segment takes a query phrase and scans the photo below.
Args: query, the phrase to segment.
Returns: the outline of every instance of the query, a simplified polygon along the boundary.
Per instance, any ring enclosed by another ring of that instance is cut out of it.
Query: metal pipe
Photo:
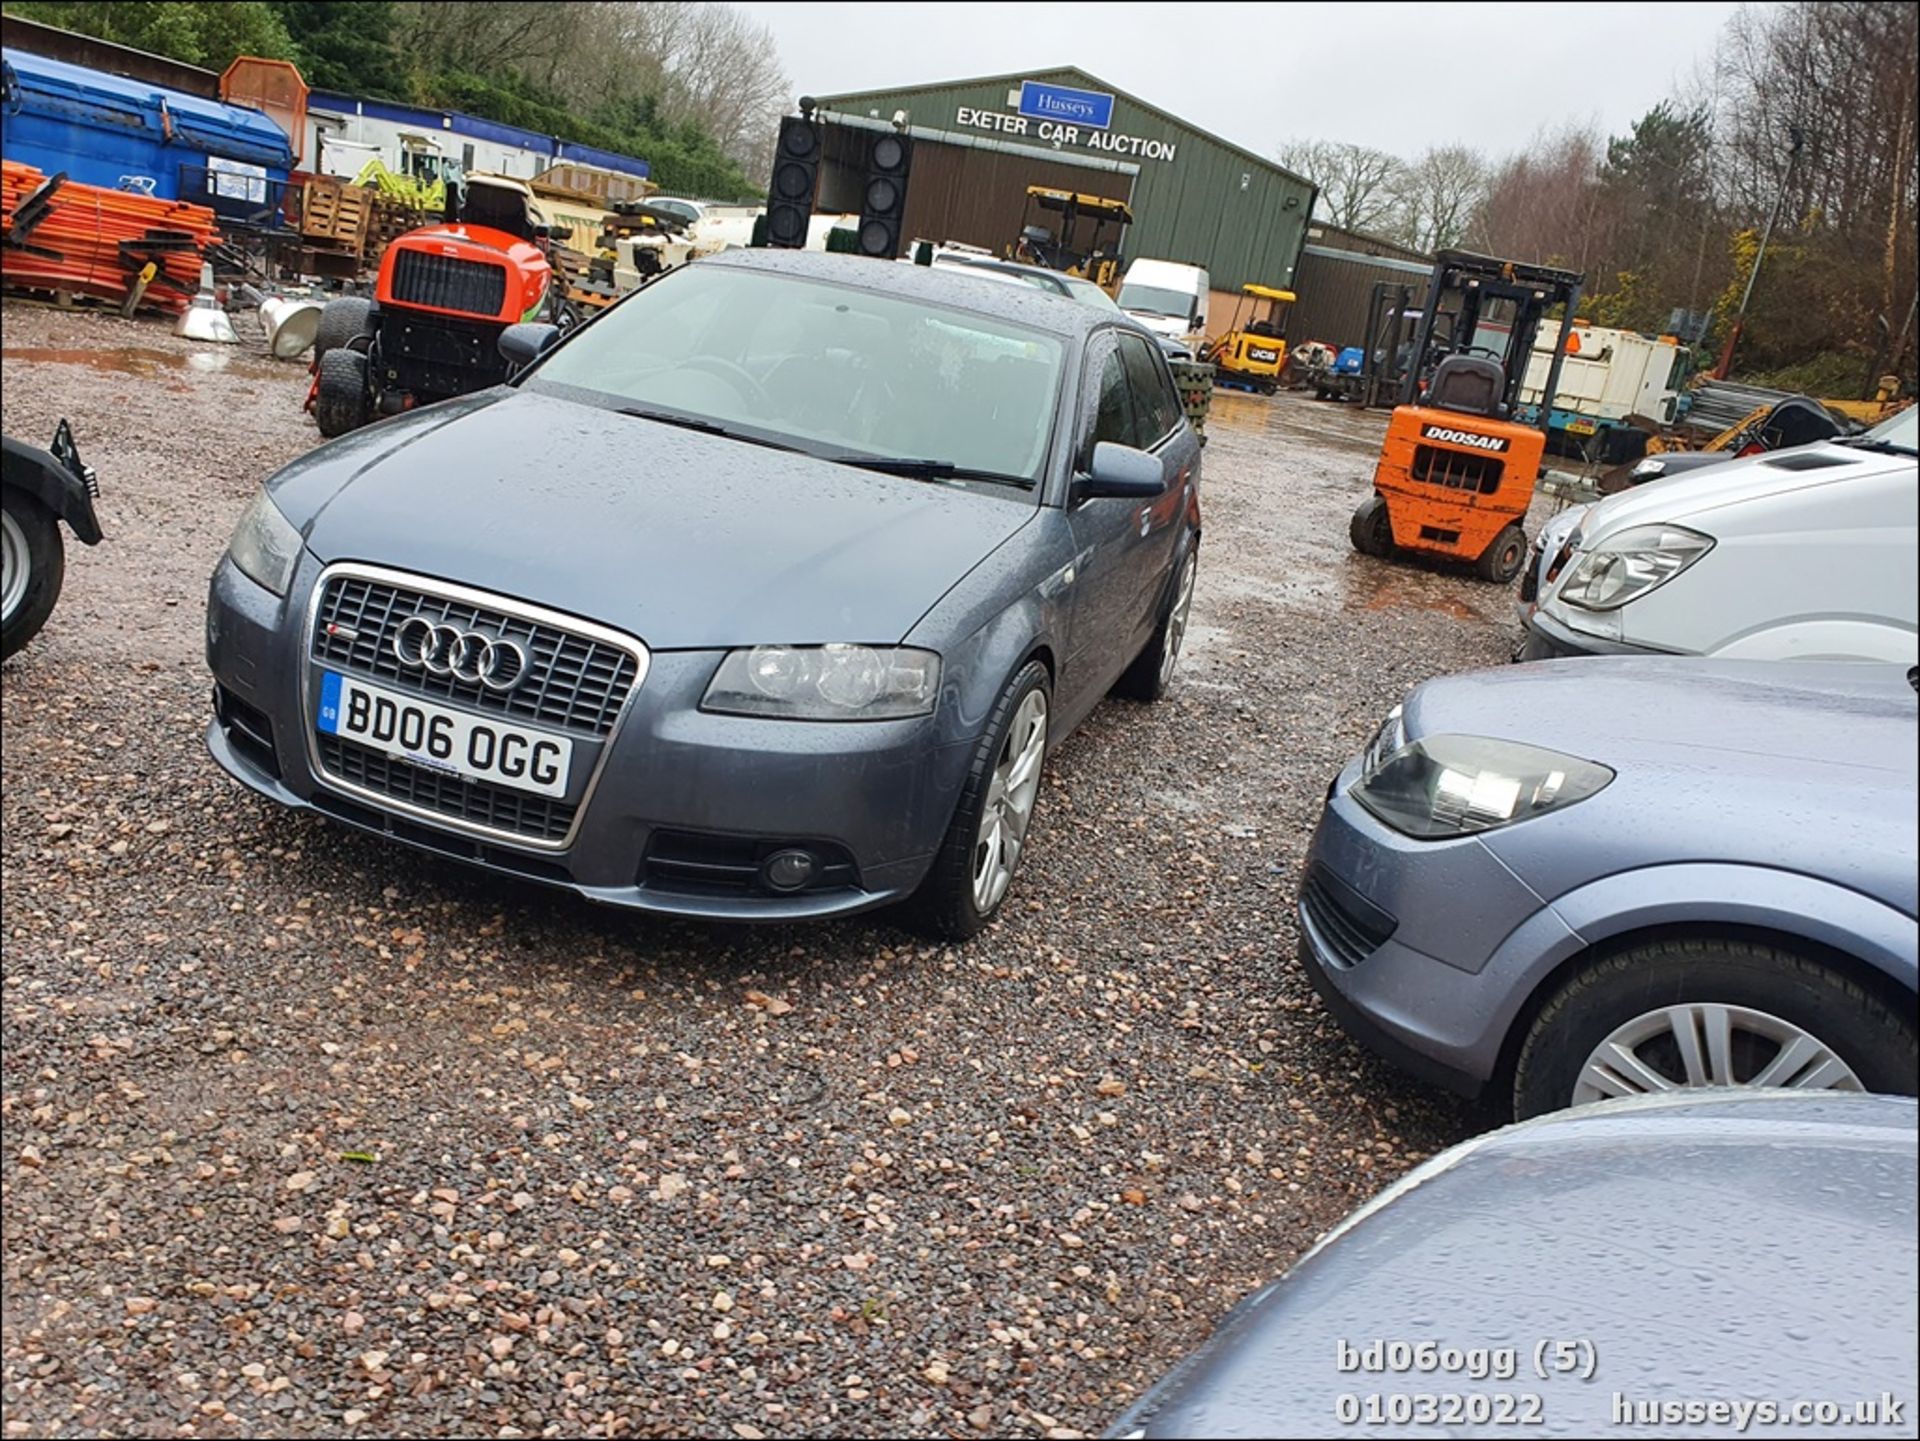
[[[1141,173],[1139,165],[1071,151],[1050,149],[909,124],[903,130],[910,138],[1043,160],[1057,161],[1080,167],[1137,177]],[[820,108],[813,113],[818,120],[857,129],[901,134],[902,128],[890,121],[874,117],[852,115]]]
[[[1540,408],[1540,430],[1550,438],[1553,408],[1582,290],[1581,283],[1577,282],[1572,285],[1566,301],[1565,314],[1559,328],[1558,340],[1543,390]]]

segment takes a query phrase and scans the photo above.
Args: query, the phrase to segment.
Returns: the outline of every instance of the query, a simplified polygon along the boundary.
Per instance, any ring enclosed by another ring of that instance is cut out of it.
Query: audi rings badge
[[[394,633],[389,649],[401,665],[499,693],[509,692],[523,680],[530,663],[526,649],[514,640],[469,630],[415,614],[404,619]]]

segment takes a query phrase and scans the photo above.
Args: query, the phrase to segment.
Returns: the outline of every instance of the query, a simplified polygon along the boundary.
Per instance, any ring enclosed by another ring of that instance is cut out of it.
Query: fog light
[[[762,880],[772,889],[785,892],[798,890],[808,884],[814,877],[817,867],[816,860],[810,852],[800,849],[784,849],[768,857],[761,867]]]

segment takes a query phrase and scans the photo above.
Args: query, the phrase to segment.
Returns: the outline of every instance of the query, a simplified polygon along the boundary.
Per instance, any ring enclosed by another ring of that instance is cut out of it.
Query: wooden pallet
[[[569,287],[565,298],[570,302],[583,308],[596,311],[612,304],[621,297],[613,287],[590,282],[576,282]]]
[[[361,187],[345,184],[331,177],[314,177],[304,188],[301,210],[301,235],[311,242],[326,242],[349,249],[358,257],[364,250],[374,209],[373,193]]]
[[[1215,366],[1203,362],[1170,360],[1169,365],[1188,420],[1197,431],[1203,431],[1215,386]]]

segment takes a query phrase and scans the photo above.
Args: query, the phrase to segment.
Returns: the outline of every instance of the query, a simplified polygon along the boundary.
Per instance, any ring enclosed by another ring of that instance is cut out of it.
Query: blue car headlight
[[[721,663],[700,705],[707,712],[819,721],[906,719],[932,712],[939,690],[940,658],[934,653],[916,648],[831,644],[820,646],[763,646],[731,651]]]
[[[1370,747],[1364,772],[1351,794],[1371,813],[1398,832],[1417,839],[1453,838],[1518,822],[1589,798],[1610,783],[1616,772],[1603,765],[1523,743],[1477,736],[1444,734],[1419,738],[1382,755]]]

